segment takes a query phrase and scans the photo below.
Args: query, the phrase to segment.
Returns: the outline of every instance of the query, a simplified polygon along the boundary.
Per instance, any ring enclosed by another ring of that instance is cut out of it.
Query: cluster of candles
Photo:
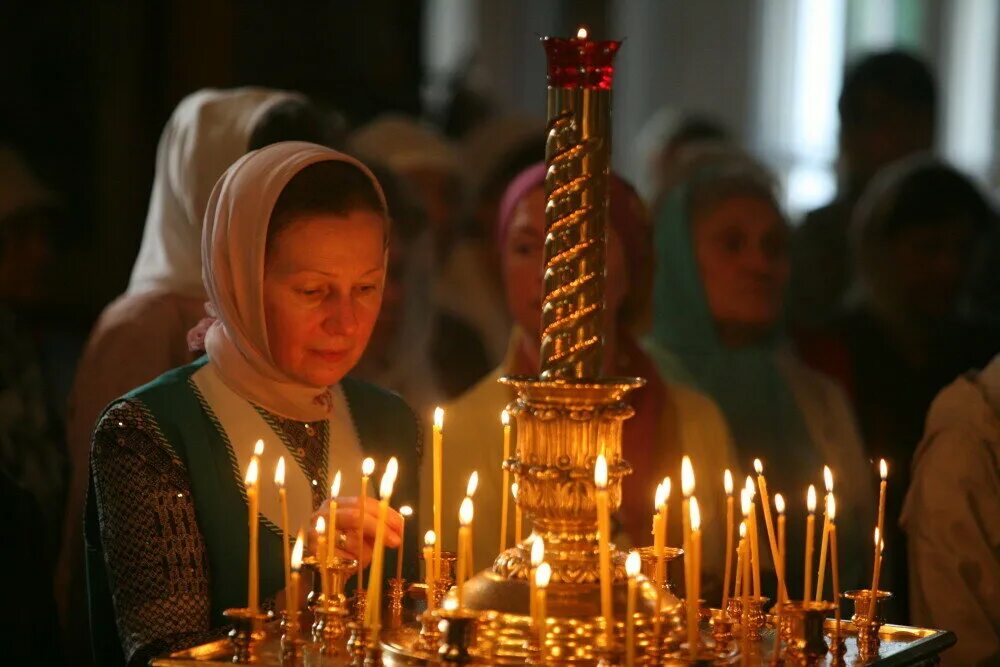
[[[761,566],[757,509],[758,493],[769,546],[776,573],[779,605],[789,600],[785,580],[786,546],[786,502],[779,492],[773,497],[776,521],[771,513],[771,499],[761,461],[755,458],[756,483],[749,474],[739,496],[743,519],[738,528],[739,540],[734,550],[735,519],[733,475],[725,469],[722,482],[726,496],[726,538],[722,609],[726,614],[730,596],[741,598],[743,614],[747,614],[751,599],[761,602]],[[688,646],[692,657],[699,652],[699,630],[702,525],[691,459],[684,455],[681,464],[682,515]],[[825,465],[823,474],[826,490],[824,518],[816,583],[813,588],[812,567],[815,537],[816,487],[809,485],[807,492],[804,601],[823,601],[827,554],[831,563],[833,601],[840,597],[837,547],[836,510],[832,471]],[[600,454],[594,465],[595,501],[597,512],[601,608],[608,647],[614,644],[608,461]],[[441,493],[443,481],[443,409],[435,409],[432,445],[433,481],[433,528],[424,537],[425,580],[429,595],[441,575]],[[379,486],[379,514],[369,580],[370,587],[366,621],[371,630],[380,628],[380,608],[386,516],[399,468],[395,458],[389,459]],[[457,562],[455,577],[457,606],[463,607],[462,585],[472,575],[474,506],[473,500],[478,484],[478,473],[471,473],[459,511]],[[282,516],[286,596],[291,614],[297,606],[300,568],[302,564],[303,538],[301,529],[290,553],[289,549],[284,457],[279,458],[275,474]],[[248,605],[253,612],[259,608],[257,541],[258,533],[259,458],[263,452],[263,441],[258,441],[245,478],[249,510],[250,543]],[[531,614],[544,645],[546,626],[546,593],[553,571],[544,558],[544,541],[537,536],[532,540],[529,577]],[[664,590],[671,479],[667,476],[656,488],[653,517],[654,583],[656,591]],[[880,485],[869,615],[875,614],[882,557],[888,467],[884,459],[880,461]],[[342,475],[338,470],[331,486],[328,523],[322,516],[316,522],[317,562],[331,564],[335,550],[332,538],[328,549],[325,535],[336,536],[336,515]],[[626,636],[634,632],[633,617],[641,561],[638,552],[632,552],[627,559],[628,590]],[[368,482],[375,469],[375,461],[368,457],[362,464],[360,513],[366,502]],[[501,505],[500,550],[506,550],[509,505],[506,493]],[[501,415],[504,462],[510,457],[510,419],[506,410]],[[515,505],[515,541],[522,542],[521,508]],[[503,469],[503,488],[509,488],[516,503],[518,486]],[[634,663],[634,641],[626,642],[626,663]],[[400,580],[404,546],[401,534],[396,575]],[[364,573],[358,562],[358,590],[364,590]],[[404,506],[399,509],[404,521],[413,514],[411,507]],[[662,618],[658,612],[654,619],[654,633],[659,634]],[[358,544],[362,541],[362,521],[358,522]],[[327,593],[325,577],[320,577],[323,594]]]

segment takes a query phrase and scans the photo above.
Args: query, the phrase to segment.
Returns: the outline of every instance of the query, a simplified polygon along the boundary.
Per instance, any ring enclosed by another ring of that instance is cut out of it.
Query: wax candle
[[[754,585],[753,595],[760,600],[761,594],[760,556],[759,543],[759,530],[756,518],[756,503],[754,499],[756,494],[756,488],[751,477],[748,475],[746,479],[746,486],[747,494],[750,500],[750,509],[748,526],[750,550],[752,562],[753,583]]]
[[[244,481],[245,485],[248,503],[249,544],[248,565],[248,608],[255,613],[259,607],[258,545],[258,529],[259,523],[258,519],[259,497],[258,489],[259,483],[259,463],[257,455],[251,458]]]
[[[879,535],[884,535],[884,519],[886,498],[888,466],[885,459],[881,459],[879,467],[880,473],[880,480],[878,510],[876,527]],[[871,589],[874,602],[877,591],[878,571],[880,559],[880,543],[876,540],[874,547],[872,583]]]
[[[535,579],[535,573],[538,567],[544,562],[545,556],[544,540],[539,536],[536,535],[532,542],[530,554],[529,587],[529,605],[531,618],[535,618],[535,607],[537,595]]]
[[[666,571],[665,550],[668,537],[668,515],[669,498],[671,491],[671,478],[666,475],[658,488],[663,500],[659,505],[659,510],[656,515],[658,528],[660,532],[660,548],[656,554],[656,579],[655,583],[657,597],[656,612],[654,616],[654,636],[660,637],[662,622],[661,604],[666,578]]]
[[[509,420],[510,420],[508,411],[506,409],[502,411],[500,416],[503,432],[502,487],[501,518],[499,548],[499,552],[502,553],[506,550],[508,530],[508,515],[509,497],[506,491],[509,487],[510,483],[509,478],[509,470],[507,469],[506,462],[510,457],[510,436],[511,432]]]
[[[776,567],[779,581],[778,594],[778,600],[779,604],[787,601],[787,591],[785,583],[786,561],[786,529],[785,502],[782,494],[776,493],[774,497],[775,510],[778,516],[777,522],[778,544],[778,558],[776,562]]]
[[[698,653],[700,634],[699,630],[700,610],[701,541],[701,519],[699,506],[696,497],[691,497],[690,502],[690,516],[692,555],[691,561],[693,590],[688,594],[688,627],[689,655],[693,659]]]
[[[433,495],[433,523],[435,534],[442,537],[435,544],[435,562],[440,563],[443,535],[441,527],[442,507],[443,452],[442,448],[444,411],[441,407],[436,407],[434,411],[432,433]]]
[[[459,513],[458,552],[458,558],[456,578],[457,596],[460,609],[463,605],[463,585],[467,578],[468,558],[469,549],[468,543],[471,539],[471,526],[474,516],[474,506],[471,498],[465,497],[461,505]]]
[[[286,599],[291,599],[290,596],[291,569],[290,564],[290,546],[288,536],[288,521],[287,498],[285,486],[285,461],[283,456],[280,456],[275,469],[274,482],[278,490],[280,512],[281,516],[282,546],[284,573],[285,593]]]
[[[373,459],[369,457],[364,459],[362,463],[362,472],[360,492],[360,503],[358,507],[358,516],[357,537],[359,554],[364,543],[363,534],[363,530],[365,511],[365,507],[367,500],[367,491],[369,479],[375,468],[375,463]],[[364,590],[363,568],[360,556],[357,560],[357,590],[361,591]]]
[[[479,478],[477,471],[473,471],[470,476],[467,482],[467,491],[466,496],[473,499],[478,488]],[[471,578],[475,565],[473,540],[470,539],[468,546],[468,563],[470,570],[468,574]],[[470,532],[474,535],[474,520],[470,525]]]
[[[381,625],[382,587],[384,560],[384,541],[389,503],[397,474],[398,464],[394,456],[388,463],[380,481],[379,490],[380,501],[369,581],[369,590],[366,609],[368,625],[373,634],[377,633]]]
[[[608,472],[606,458],[602,454],[597,456],[594,475],[595,485],[595,495],[598,523],[598,536],[601,600],[601,609],[605,624],[606,646],[609,649],[614,646],[614,632],[615,624],[612,607],[612,576],[610,554],[610,523],[609,506],[607,486],[608,482]]]
[[[824,589],[826,564],[829,535],[829,519],[826,513],[826,501],[824,498],[824,519],[823,530],[821,538],[821,545],[815,597],[815,601],[822,601]],[[827,498],[833,491],[833,479],[832,472],[829,466],[824,466],[823,474]]]
[[[316,561],[318,566],[325,562],[327,554],[326,525],[326,521],[323,516],[319,516],[316,520],[315,525],[315,530],[317,538],[316,545]],[[327,578],[323,573],[320,566],[320,586],[322,596],[326,600],[330,600],[327,596],[328,590]]]
[[[406,520],[413,515],[413,508],[408,505],[404,505],[399,508],[399,513],[402,519],[400,534],[400,541],[397,550],[396,575],[396,579],[402,579],[402,565],[404,560],[405,550],[404,552]]]
[[[766,479],[763,472],[763,466],[761,461],[758,457],[754,462],[754,467],[757,474],[757,483],[761,500],[761,509],[764,516],[765,524],[772,560],[775,566],[778,582],[778,600],[782,599],[784,592],[784,582],[783,575],[779,568],[779,553],[774,525],[771,515],[770,501]]]
[[[868,613],[868,618],[871,619],[875,617],[877,606],[880,573],[882,558],[882,553],[884,549],[884,538],[881,537],[881,531],[876,526],[874,540],[876,549],[875,556],[875,562],[873,583],[870,593],[870,599]]]
[[[746,537],[743,541],[743,550],[742,585],[741,594],[742,598],[741,617],[741,623],[744,630],[743,635],[744,640],[748,641],[749,633],[745,630],[748,626],[749,614],[749,603],[751,592],[751,561],[749,533],[750,528],[748,522],[744,520],[744,524]]]
[[[539,644],[544,661],[547,635],[547,588],[550,582],[552,572],[551,567],[548,563],[542,562],[536,570],[534,577],[537,599],[535,604],[536,614],[535,620],[539,635]]]
[[[515,544],[520,544],[522,541],[522,528],[523,524],[522,509],[518,502],[519,486],[517,482],[511,483],[511,494],[515,502]]]
[[[625,567],[627,578],[626,648],[626,667],[635,667],[635,619],[638,582],[638,576],[641,570],[641,558],[638,552],[633,550],[629,554],[626,560]]]
[[[739,533],[740,539],[737,548],[737,557],[733,597],[740,597],[742,590],[743,568],[743,563],[746,533],[747,529],[745,521],[741,521],[739,528]]]
[[[433,530],[428,530],[425,534],[424,539],[423,556],[424,560],[427,609],[433,609],[433,593],[436,579],[434,557],[434,547],[436,540],[436,536]]]
[[[684,566],[685,594],[690,597],[692,583],[691,576],[691,541],[690,518],[690,499],[695,489],[695,478],[691,461],[688,455],[682,456],[681,467],[682,507],[682,544],[684,551]]]
[[[653,530],[655,563],[654,578],[654,584],[658,591],[662,588],[665,577],[665,544],[664,509],[666,504],[664,487],[662,483],[657,486],[654,501]]]
[[[339,470],[335,474],[334,479],[331,485],[329,505],[329,524],[330,546],[327,556],[327,565],[332,566],[336,552],[337,526],[336,511],[337,513],[339,495],[342,483],[342,476]]]
[[[835,521],[836,517],[836,502],[833,494],[831,493],[828,498],[827,507],[827,513],[830,518],[830,543],[832,574],[833,596],[833,600],[836,606],[835,611],[835,625],[834,642],[839,644],[840,634],[841,609],[838,556],[836,525]]]
[[[816,498],[816,491],[814,485],[809,485],[807,493],[807,515],[805,553],[804,586],[804,592],[803,601],[809,601],[812,597],[812,561],[814,545]]]
[[[726,521],[725,528],[726,532],[724,578],[723,593],[721,607],[724,613],[726,613],[730,587],[733,556],[734,506],[734,486],[732,474],[728,468],[724,470],[724,488],[726,496]]]
[[[669,503],[672,489],[671,478],[665,475],[661,484],[663,491],[663,495],[664,501],[660,509],[660,513],[662,517],[662,527],[664,538],[664,545],[667,546],[669,538]]]
[[[299,608],[300,572],[303,558],[304,538],[302,531],[300,530],[297,536],[294,547],[290,554],[290,567],[291,571],[286,598],[286,613],[289,625],[298,627],[297,621],[299,613]]]

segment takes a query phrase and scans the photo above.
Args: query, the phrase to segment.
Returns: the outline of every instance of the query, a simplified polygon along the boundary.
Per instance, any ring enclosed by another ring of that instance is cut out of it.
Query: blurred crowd
[[[726,467],[747,474],[753,457],[764,459],[770,486],[798,503],[825,463],[836,473],[840,516],[851,517],[842,549],[860,555],[846,563],[842,579],[862,585],[871,565],[870,532],[879,458],[890,464],[883,588],[895,592],[889,620],[956,629],[963,664],[1000,658],[1000,360],[1000,285],[997,207],[992,193],[933,153],[940,102],[932,71],[911,54],[895,51],[866,55],[847,69],[839,99],[838,193],[833,201],[795,221],[785,211],[776,174],[712,116],[673,109],[657,113],[641,136],[638,184],[612,177],[607,264],[605,375],[642,375],[648,382],[631,397],[636,411],[622,435],[624,456],[634,467],[617,520],[623,534],[642,542],[656,482],[689,451],[707,485]],[[452,109],[453,116],[433,120],[386,114],[355,128],[296,92],[244,88],[199,91],[182,100],[162,133],[142,243],[129,283],[84,338],[45,308],[48,268],[60,256],[53,231],[72,215],[59,196],[38,180],[15,151],[0,147],[0,490],[16,520],[5,524],[15,574],[44,566],[54,584],[51,596],[40,594],[38,578],[8,577],[12,600],[33,600],[32,619],[49,618],[48,639],[59,621],[67,662],[84,664],[86,627],[81,535],[91,433],[106,403],[195,356],[189,338],[206,315],[200,246],[204,207],[219,175],[243,153],[278,141],[300,139],[340,149],[370,165],[384,188],[393,224],[383,305],[375,331],[354,375],[398,392],[422,418],[445,404],[450,442],[466,443],[449,464],[459,476],[497,465],[475,442],[493,429],[510,396],[499,376],[538,373],[543,254],[545,118],[503,115],[481,106]],[[789,557],[788,581],[802,581],[801,561]],[[492,541],[474,550],[484,560],[496,549]],[[708,499],[703,512],[718,523],[718,508]],[[790,521],[789,544],[802,544],[800,537]],[[721,543],[704,549],[722,558]]]

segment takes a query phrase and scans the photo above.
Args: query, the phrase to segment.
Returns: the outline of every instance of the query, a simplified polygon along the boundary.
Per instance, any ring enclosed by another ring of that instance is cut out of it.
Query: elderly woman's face
[[[384,222],[380,214],[357,209],[345,216],[331,215],[303,216],[288,224],[272,241],[267,254],[264,283],[264,303],[269,347],[274,361],[282,371],[297,381],[311,386],[327,386],[339,382],[360,358],[367,344],[380,309],[385,275]]]
[[[516,323],[529,335],[538,336],[540,332],[543,288],[545,221],[545,195],[541,186],[527,193],[515,206],[503,249],[503,274],[508,306]],[[627,275],[623,246],[615,230],[610,227],[606,252],[605,298],[607,315],[611,320],[622,304],[627,290]]]
[[[733,196],[710,206],[695,216],[693,223],[693,238],[696,257],[709,308],[717,325],[754,329],[765,329],[773,325],[779,317],[790,272],[787,244],[788,230],[784,221],[772,204],[763,198],[751,196]]]

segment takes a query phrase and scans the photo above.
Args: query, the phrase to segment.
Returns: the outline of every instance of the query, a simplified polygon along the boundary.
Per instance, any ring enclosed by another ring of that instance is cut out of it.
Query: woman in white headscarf
[[[279,509],[276,490],[269,483],[280,455],[287,459],[286,487],[290,530],[311,529],[315,511],[326,511],[326,498],[337,469],[344,473],[336,527],[347,535],[330,536],[347,555],[369,561],[378,505],[373,498],[358,512],[359,470],[363,456],[372,455],[382,464],[397,456],[400,476],[392,498],[399,501],[414,500],[420,430],[411,409],[397,396],[346,376],[364,352],[381,305],[389,221],[381,188],[366,166],[342,153],[303,142],[284,142],[250,153],[231,166],[217,184],[207,207],[203,244],[204,280],[212,309],[219,315],[205,335],[207,357],[169,372],[109,405],[97,425],[91,459],[92,481],[85,518],[94,651],[103,665],[123,654],[128,664],[144,664],[153,656],[193,643],[223,626],[222,611],[247,604],[247,538],[244,476],[259,437],[266,445],[260,456],[260,598],[282,604],[283,572]],[[401,517],[391,511],[385,546],[398,546]],[[363,516],[363,541],[358,543],[356,530]]]

